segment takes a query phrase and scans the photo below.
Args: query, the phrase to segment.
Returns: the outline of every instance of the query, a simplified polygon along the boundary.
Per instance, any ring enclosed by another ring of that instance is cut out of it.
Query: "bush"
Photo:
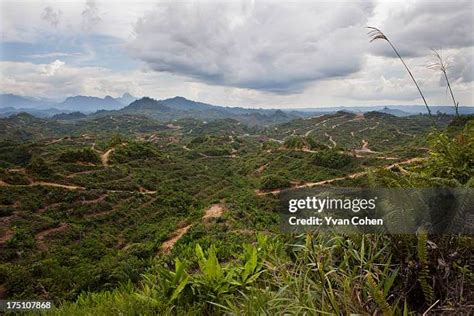
[[[77,150],[69,150],[61,154],[59,158],[60,161],[70,163],[74,162],[95,163],[99,163],[100,161],[99,155],[93,150],[90,148],[83,148],[85,149]]]
[[[353,164],[353,158],[347,155],[340,153],[333,149],[327,149],[315,154],[313,161],[315,165],[333,169],[341,169],[345,167],[349,166]]]
[[[159,158],[160,156],[158,152],[153,148],[153,145],[148,143],[131,142],[124,146],[120,146],[116,148],[112,155],[112,161],[119,163],[124,163],[135,160],[150,159]]]
[[[26,169],[33,174],[37,175],[38,176],[46,178],[51,177],[54,173],[54,172],[48,163],[41,157],[34,157],[28,165]]]
[[[290,181],[285,177],[277,175],[268,175],[270,176],[263,177],[261,183],[261,188],[264,189],[272,189],[285,188],[290,186]]]
[[[301,149],[305,147],[306,145],[306,143],[302,137],[296,136],[293,136],[289,137],[285,140],[284,145],[286,148],[293,149]]]
[[[431,147],[430,158],[426,164],[425,171],[429,176],[447,179],[453,179],[458,181],[463,184],[467,183],[474,173],[474,121],[471,120],[465,127],[463,132],[451,138],[447,135],[443,133],[433,136],[431,140]]]

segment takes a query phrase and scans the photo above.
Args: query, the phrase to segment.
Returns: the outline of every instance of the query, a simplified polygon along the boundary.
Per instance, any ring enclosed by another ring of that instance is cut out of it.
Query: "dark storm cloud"
[[[140,19],[135,28],[136,37],[130,46],[131,53],[137,58],[144,61],[152,70],[174,73],[212,84],[253,89],[285,94],[298,92],[302,90],[308,82],[346,76],[356,72],[362,67],[367,41],[364,28],[373,8],[372,2],[364,1],[337,1],[331,2],[275,3],[270,2],[208,3],[187,4],[181,3],[163,4]]]

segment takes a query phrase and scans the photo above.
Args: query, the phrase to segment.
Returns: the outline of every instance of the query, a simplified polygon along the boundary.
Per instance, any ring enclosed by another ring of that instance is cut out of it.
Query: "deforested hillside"
[[[472,167],[472,118],[452,122],[452,116],[438,116],[438,130],[434,130],[427,116],[397,118],[390,115],[377,113],[356,114],[338,113],[264,128],[250,127],[231,119],[204,122],[194,119],[160,122],[141,116],[131,115],[109,116],[73,122],[37,119],[25,114],[1,120],[2,136],[0,162],[0,232],[1,250],[0,280],[2,297],[53,299],[62,314],[85,313],[111,314],[136,312],[141,313],[236,313],[240,311],[274,310],[278,313],[296,313],[304,309],[312,312],[357,313],[421,311],[438,299],[440,307],[453,306],[463,307],[470,298],[468,259],[473,240],[467,238],[446,238],[434,236],[397,238],[393,236],[292,236],[281,234],[277,208],[279,190],[319,186],[415,186],[445,179],[461,186],[472,186]],[[442,275],[435,264],[442,257],[450,272]],[[453,139],[452,143],[439,143],[443,138]],[[453,173],[453,164],[461,164],[460,169]],[[451,289],[463,287],[463,294]]]

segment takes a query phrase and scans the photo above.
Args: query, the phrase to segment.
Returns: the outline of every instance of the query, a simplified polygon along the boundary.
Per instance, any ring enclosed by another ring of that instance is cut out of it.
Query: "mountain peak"
[[[58,105],[60,108],[75,111],[83,111],[88,112],[95,111],[99,109],[103,109],[110,110],[118,109],[123,106],[119,101],[109,96],[103,98],[90,96],[83,96],[80,95],[76,96],[67,97],[65,101]]]
[[[123,105],[126,106],[137,100],[137,98],[130,94],[131,93],[126,92],[120,97],[119,97],[115,99]]]
[[[149,97],[141,97],[143,98],[134,101],[124,108],[122,110],[128,111],[129,110],[155,110],[166,111],[170,110],[170,108],[166,106],[161,102]]]
[[[188,99],[184,98],[186,97],[179,96],[175,96],[175,97],[167,99],[168,100],[187,101],[195,102]]]

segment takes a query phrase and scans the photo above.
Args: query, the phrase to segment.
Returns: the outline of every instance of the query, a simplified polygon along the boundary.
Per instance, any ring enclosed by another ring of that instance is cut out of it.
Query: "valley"
[[[412,170],[428,158],[429,134],[434,130],[427,116],[396,117],[376,112],[361,114],[339,112],[264,126],[249,126],[232,119],[219,119],[206,122],[189,118],[163,122],[146,117],[128,114],[68,121],[43,119],[21,114],[0,120],[0,247],[1,251],[0,280],[2,297],[50,299],[56,302],[73,301],[82,293],[113,290],[127,282],[139,283],[143,273],[163,264],[170,264],[178,255],[185,260],[191,260],[196,245],[218,248],[220,259],[225,261],[241,251],[242,243],[253,243],[256,235],[279,236],[278,195],[282,190],[297,189],[328,185],[366,187],[378,181],[376,174],[386,172],[401,175]],[[453,118],[445,115],[437,117],[438,128],[446,129]]]

